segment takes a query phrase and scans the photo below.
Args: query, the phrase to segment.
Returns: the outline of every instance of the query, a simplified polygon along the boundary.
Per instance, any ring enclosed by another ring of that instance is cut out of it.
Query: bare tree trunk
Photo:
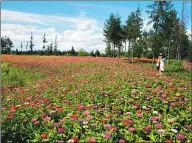
[[[126,43],[127,41],[125,39],[125,58],[126,56]]]
[[[128,54],[128,59],[129,57],[129,53],[130,45],[130,41],[129,39],[128,51],[127,56]]]
[[[114,44],[113,47],[114,45],[113,50],[113,58],[115,58],[115,42]]]
[[[167,57],[167,63],[168,65],[169,55],[170,45],[170,41],[169,39],[169,44],[167,52],[168,52]]]
[[[134,47],[133,44],[135,44],[135,40],[132,42],[132,64],[134,61],[133,61],[133,53],[134,53],[134,48],[133,48]],[[134,42],[134,43],[133,43]]]

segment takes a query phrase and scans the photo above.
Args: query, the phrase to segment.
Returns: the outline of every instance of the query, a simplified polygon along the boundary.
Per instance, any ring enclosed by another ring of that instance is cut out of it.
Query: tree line
[[[149,16],[150,21],[147,23],[154,26],[148,31],[142,31],[143,25],[143,20],[141,16],[141,10],[139,6],[136,11],[130,13],[124,25],[121,22],[121,17],[117,14],[111,13],[108,19],[104,22],[103,34],[105,38],[106,47],[105,52],[108,57],[124,56],[127,57],[144,57],[153,58],[157,57],[160,52],[169,59],[175,58],[179,60],[181,59],[188,58],[192,53],[192,49],[191,42],[187,34],[185,25],[184,20],[177,17],[178,12],[174,8],[173,4],[171,2],[163,1],[156,1],[152,4],[147,6],[146,12]]]
[[[20,49],[11,50],[14,46],[10,38],[5,36],[1,38],[1,54],[28,54],[51,55],[86,56],[96,56],[119,57],[142,57],[153,58],[157,57],[160,52],[169,59],[179,59],[189,58],[192,54],[192,41],[189,40],[186,29],[185,24],[183,19],[178,17],[178,13],[171,2],[163,1],[156,1],[152,4],[147,6],[146,12],[149,16],[150,21],[148,21],[148,24],[152,24],[153,27],[148,31],[143,30],[143,20],[141,16],[142,9],[139,6],[136,11],[132,12],[128,15],[127,19],[123,25],[122,23],[120,15],[111,13],[108,19],[104,22],[103,34],[105,38],[104,41],[106,43],[105,54],[101,54],[99,50],[88,52],[83,49],[78,50],[80,51],[75,51],[74,47],[72,46],[71,50],[65,51],[60,51],[58,48],[57,34],[55,37],[54,41],[50,41],[50,44],[47,44],[46,34],[45,32],[42,38],[42,50],[34,50],[33,46],[35,46],[33,41],[34,37],[32,31],[29,42],[29,44],[27,40],[26,48],[21,41]]]
[[[53,55],[57,55],[74,56],[91,56],[96,57],[105,56],[103,53],[102,55],[98,49],[94,52],[95,51],[88,52],[83,49],[81,49],[77,51],[76,52],[73,46],[72,46],[71,50],[61,51],[58,48],[57,34],[55,37],[55,40],[50,42],[51,43],[46,45],[48,42],[46,38],[46,33],[44,33],[43,39],[42,41],[43,45],[41,50],[34,50],[33,46],[34,47],[35,46],[33,41],[34,37],[32,31],[31,34],[29,42],[27,41],[25,48],[23,44],[21,41],[20,48],[21,49],[16,48],[16,50],[12,50],[12,49],[14,46],[12,40],[8,37],[7,36],[1,37],[1,53],[4,54],[9,54],[24,55],[22,54],[31,55],[48,55],[46,56]]]

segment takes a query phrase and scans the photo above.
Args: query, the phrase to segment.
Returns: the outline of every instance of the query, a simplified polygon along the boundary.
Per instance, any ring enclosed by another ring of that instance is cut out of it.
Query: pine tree
[[[28,48],[28,42],[27,40],[26,47],[26,52]]]
[[[57,39],[57,35],[55,36],[54,47],[54,54],[57,55],[57,50],[58,46],[57,41],[58,43]]]
[[[46,33],[44,33],[43,40],[43,48],[42,46],[43,50],[44,52],[45,50],[45,45],[48,41],[46,39]]]
[[[22,41],[20,46],[21,50],[21,54],[22,52],[22,50],[23,46]]]
[[[33,47],[34,47],[33,41],[34,35],[33,37],[32,33],[31,31],[30,44],[30,51],[32,55],[33,51]]]
[[[72,56],[75,56],[75,51],[73,45],[72,48],[70,52]]]

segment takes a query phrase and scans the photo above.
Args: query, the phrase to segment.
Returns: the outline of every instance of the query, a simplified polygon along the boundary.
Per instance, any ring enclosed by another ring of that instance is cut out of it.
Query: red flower
[[[77,120],[78,118],[78,116],[76,115],[72,115],[70,119],[73,120]]]
[[[132,120],[128,119],[130,120],[126,120],[122,123],[124,123],[124,126],[126,126],[130,125],[134,123],[133,120]]]
[[[172,140],[165,140],[165,143],[172,143]]]
[[[74,140],[74,143],[77,143],[78,142],[78,138],[77,137],[73,137],[70,139]]]
[[[41,135],[41,139],[46,139],[47,138],[47,134],[43,133]]]
[[[148,132],[152,129],[152,125],[148,125],[144,127],[144,129],[147,133]]]
[[[41,115],[44,119],[47,115],[45,113],[42,113]]]
[[[63,112],[65,110],[63,108],[59,108],[58,107],[57,112]]]

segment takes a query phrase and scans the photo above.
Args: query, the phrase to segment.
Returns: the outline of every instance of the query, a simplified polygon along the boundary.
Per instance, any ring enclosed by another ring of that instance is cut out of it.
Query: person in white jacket
[[[160,60],[160,64],[159,71],[161,75],[161,72],[164,72],[164,59],[161,55]]]

